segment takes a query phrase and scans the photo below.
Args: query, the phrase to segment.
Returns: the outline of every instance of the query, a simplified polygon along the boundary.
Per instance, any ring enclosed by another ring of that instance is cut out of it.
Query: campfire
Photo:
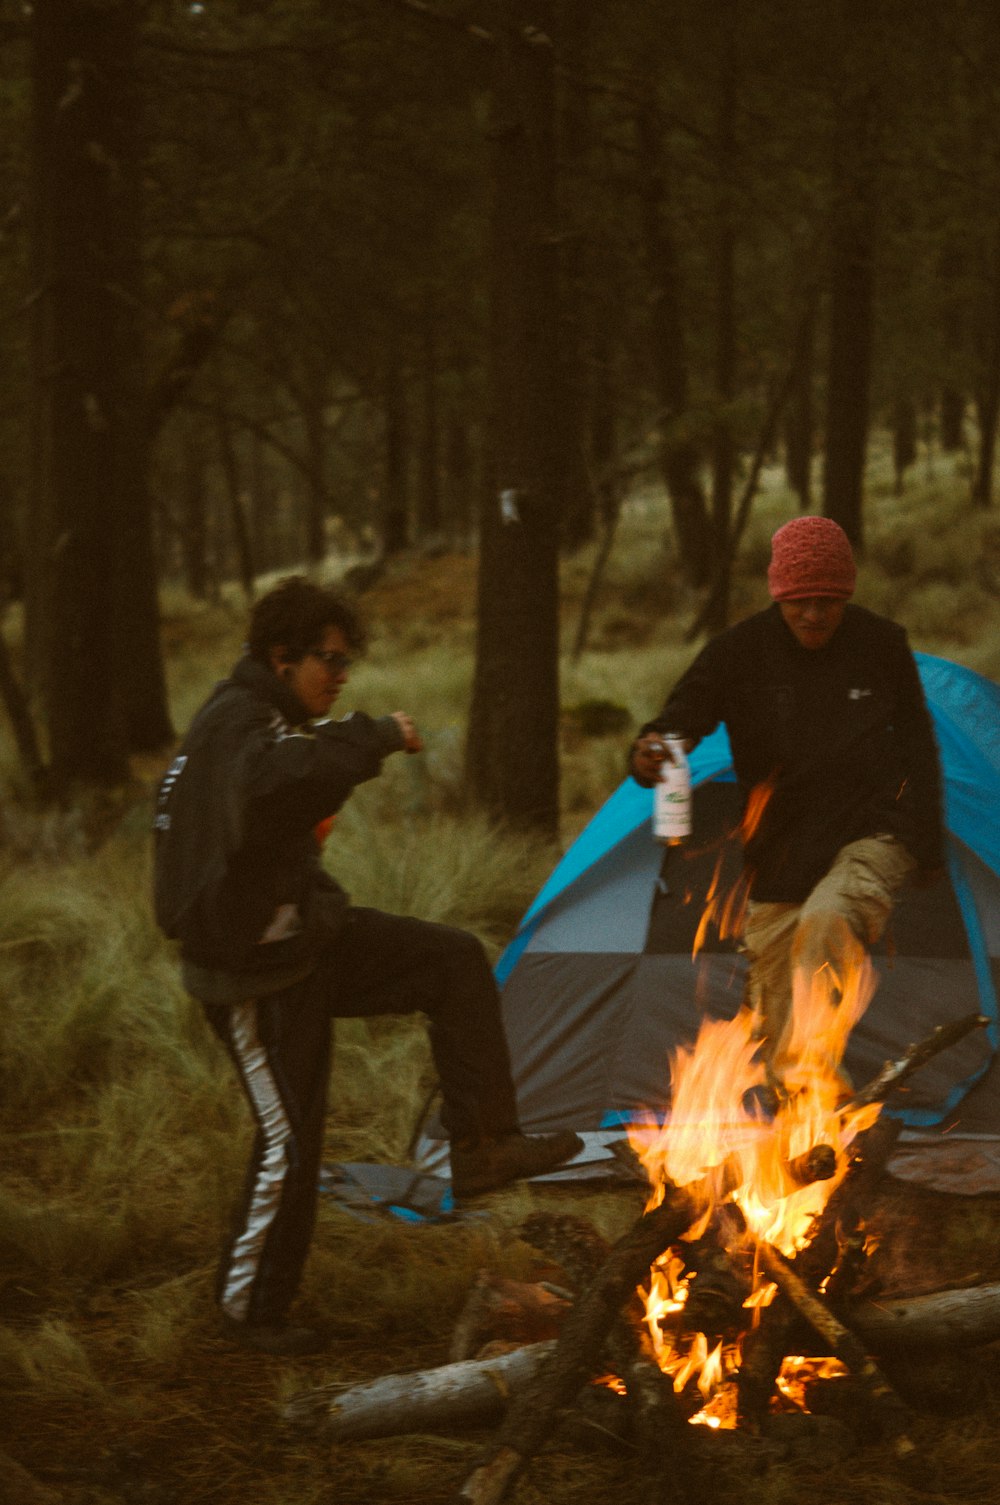
[[[672,1067],[671,1113],[663,1123],[634,1129],[629,1138],[653,1188],[646,1211],[660,1207],[670,1188],[691,1189],[697,1213],[691,1225],[654,1263],[642,1293],[650,1345],[659,1367],[672,1378],[676,1394],[701,1398],[690,1420],[712,1426],[735,1426],[748,1401],[739,1395],[745,1337],[760,1330],[763,1313],[780,1291],[771,1267],[779,1256],[794,1261],[808,1246],[830,1200],[851,1170],[851,1145],[876,1122],[880,1104],[854,1101],[840,1066],[847,1038],[874,990],[868,961],[853,977],[821,975],[797,985],[789,1062],[780,1094],[769,1090],[752,1016],[745,1008],[731,1021],[705,1021],[693,1048],[677,1051]],[[774,1376],[777,1389],[787,1396],[801,1392],[808,1368],[797,1355]],[[823,1279],[844,1278],[839,1248],[837,1264]],[[864,1246],[863,1235],[855,1229],[851,1253]],[[831,1373],[829,1361],[817,1359],[816,1372]]]
[[[881,1114],[882,1105],[922,1064],[988,1021],[976,1014],[933,1032],[856,1091],[840,1065],[848,1038],[872,992],[867,963],[855,975],[797,980],[791,1041],[783,1058],[780,1091],[767,1078],[750,1011],[704,1023],[692,1048],[679,1050],[672,1064],[670,1116],[633,1127],[628,1153],[640,1162],[651,1188],[644,1212],[613,1246],[581,1219],[537,1212],[521,1229],[523,1238],[559,1265],[572,1289],[480,1280],[457,1327],[450,1364],[415,1375],[397,1375],[349,1390],[326,1386],[291,1398],[284,1421],[331,1439],[355,1438],[481,1420],[506,1409],[495,1439],[454,1498],[477,1505],[496,1505],[560,1421],[601,1388],[628,1417],[630,1446],[659,1481],[655,1498],[699,1499],[711,1476],[713,1439],[766,1440],[776,1420],[806,1416],[820,1387],[848,1380],[859,1397],[867,1441],[881,1441],[902,1458],[912,1452],[909,1409],[880,1365],[887,1356],[1000,1338],[1000,1287],[877,1302],[871,1299],[866,1269],[871,1248],[863,1211],[899,1136],[900,1121]],[[466,1357],[486,1335],[507,1340]],[[670,1459],[671,1483],[662,1480],[664,1456]]]

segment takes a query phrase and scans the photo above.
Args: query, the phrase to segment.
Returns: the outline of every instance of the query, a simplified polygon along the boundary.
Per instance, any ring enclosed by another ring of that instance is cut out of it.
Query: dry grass
[[[487,1433],[408,1437],[328,1449],[283,1435],[276,1421],[282,1394],[329,1380],[350,1382],[442,1360],[455,1316],[479,1267],[524,1278],[538,1273],[537,1258],[517,1237],[518,1222],[539,1205],[581,1212],[612,1237],[635,1216],[635,1196],[522,1187],[491,1199],[484,1218],[437,1226],[362,1222],[324,1201],[302,1298],[303,1315],[327,1324],[334,1342],[326,1355],[288,1365],[235,1352],[217,1335],[209,1296],[215,1247],[246,1151],[249,1126],[221,1054],[179,986],[173,958],[150,923],[144,805],[95,857],[85,858],[71,821],[55,830],[8,808],[0,858],[0,1497],[6,1505],[326,1505],[448,1501]],[[425,758],[393,760],[384,779],[362,790],[335,827],[328,860],[357,900],[474,928],[495,955],[551,864],[551,851],[494,830],[468,809],[460,771],[471,665],[474,561],[462,555],[395,565],[364,602],[377,630],[343,708],[411,709],[428,735]],[[576,665],[563,663],[565,841],[619,781],[632,728],[652,712],[695,650],[683,637],[696,605],[676,575],[662,503],[654,494],[631,506],[599,594],[588,650]],[[900,615],[915,643],[1000,676],[1000,546],[995,525],[960,508],[949,476],[925,478],[900,507],[877,476],[859,598]],[[921,1418],[919,1468],[907,1474],[876,1444],[833,1468],[791,1459],[741,1479],[733,1496],[750,1505],[866,1500],[884,1505],[990,1501],[1000,1496],[1000,1361],[995,1347],[969,1359],[981,1379],[980,1403],[966,1415]],[[405,1018],[339,1025],[327,1141],[329,1159],[400,1159],[431,1079],[425,1029]],[[1000,1276],[1000,1212],[992,1202],[904,1198],[884,1211],[896,1282],[940,1259],[955,1273]],[[182,726],[239,649],[244,610],[237,596],[199,609],[174,592],[165,601],[165,639],[176,722]],[[632,1456],[593,1438],[560,1441],[538,1458],[517,1488],[517,1505],[599,1505],[637,1492]],[[734,594],[740,612],[759,606],[769,531],[795,511],[777,476],[769,473]],[[564,642],[571,643],[594,551],[564,565]],[[625,720],[605,735],[587,735],[573,708],[602,699],[622,709]]]

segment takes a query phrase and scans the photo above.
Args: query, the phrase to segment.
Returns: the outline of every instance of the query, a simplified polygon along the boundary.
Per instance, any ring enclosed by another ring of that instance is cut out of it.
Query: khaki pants
[[[864,972],[868,968],[867,949],[884,933],[896,894],[917,865],[899,841],[887,834],[850,842],[839,851],[830,868],[802,904],[750,902],[744,924],[743,947],[749,962],[747,1001],[756,1017],[755,1031],[764,1042],[762,1054],[771,1078],[782,1082],[799,1051],[793,1047],[793,999],[802,990],[824,989],[829,1003],[836,1008],[848,980]]]

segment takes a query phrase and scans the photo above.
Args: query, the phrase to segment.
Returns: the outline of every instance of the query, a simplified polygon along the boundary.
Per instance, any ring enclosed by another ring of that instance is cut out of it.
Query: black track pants
[[[232,1006],[206,1005],[207,1016],[232,1057],[258,1127],[235,1228],[220,1262],[217,1295],[224,1312],[238,1321],[273,1322],[283,1318],[298,1288],[314,1225],[330,1063],[332,1019],[423,1011],[429,1018],[430,1042],[444,1097],[443,1117],[453,1138],[508,1131],[517,1127],[515,1100],[495,981],[480,942],[462,930],[363,908],[351,908],[342,929],[308,978],[278,993]]]

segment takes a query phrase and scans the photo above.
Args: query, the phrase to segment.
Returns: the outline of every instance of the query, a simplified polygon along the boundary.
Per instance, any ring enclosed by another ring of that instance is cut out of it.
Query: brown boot
[[[557,1168],[577,1154],[583,1147],[583,1140],[570,1130],[549,1135],[529,1136],[514,1132],[467,1142],[453,1142],[450,1151],[453,1194],[458,1199],[482,1195],[516,1181],[542,1175]]]

